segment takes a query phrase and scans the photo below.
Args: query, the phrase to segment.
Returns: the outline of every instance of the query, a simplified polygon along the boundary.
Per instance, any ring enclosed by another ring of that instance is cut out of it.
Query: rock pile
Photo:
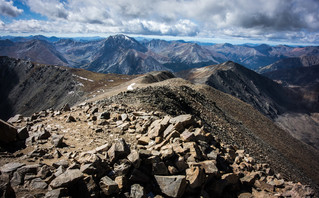
[[[13,121],[14,125],[24,129],[24,137],[27,147],[24,151],[15,153],[0,167],[0,196],[7,197],[74,197],[179,197],[305,197],[314,197],[314,192],[309,186],[286,181],[266,164],[258,163],[243,150],[224,144],[205,130],[200,121],[187,114],[173,117],[155,112],[146,112],[122,105],[103,105],[83,104],[75,108],[58,111],[49,110],[41,112],[27,119],[23,118]],[[75,125],[82,129],[82,134],[77,133]],[[99,145],[93,148],[94,142],[100,140]]]

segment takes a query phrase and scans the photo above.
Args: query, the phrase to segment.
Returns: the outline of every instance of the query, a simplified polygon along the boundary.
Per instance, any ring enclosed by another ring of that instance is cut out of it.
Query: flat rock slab
[[[9,163],[4,165],[0,168],[1,173],[8,173],[16,171],[17,169],[23,166],[25,166],[25,164],[24,163],[12,162],[13,163]]]
[[[50,185],[53,189],[64,187],[71,185],[76,182],[82,178],[83,178],[83,173],[78,169],[71,169],[66,171],[53,180]]]

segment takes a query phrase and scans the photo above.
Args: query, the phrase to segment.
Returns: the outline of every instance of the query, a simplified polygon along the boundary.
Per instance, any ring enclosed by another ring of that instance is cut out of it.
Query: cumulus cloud
[[[62,0],[24,0],[32,11],[47,17],[49,20],[45,22],[37,21],[46,28],[40,27],[42,31],[47,31],[53,33],[59,31],[63,31],[66,33],[125,33],[163,35],[184,36],[219,37],[263,39],[268,39],[289,38],[299,40],[303,40],[307,39],[318,42],[319,20],[319,0],[291,0],[287,1],[279,0],[231,0],[227,1],[213,0],[159,0],[155,1],[141,0]],[[7,31],[13,24],[5,24]],[[20,28],[27,32],[27,24]],[[21,23],[21,22],[15,20],[14,24]]]
[[[8,16],[12,17],[16,17],[20,15],[23,11],[22,9],[19,9],[13,5],[13,2],[11,1],[0,0],[0,15]]]
[[[65,8],[65,4],[60,2],[59,0],[26,0],[27,5],[30,7],[31,11],[38,13],[49,18],[49,19],[53,19],[57,18],[57,19],[61,18],[63,19],[67,19],[68,13],[66,9]]]

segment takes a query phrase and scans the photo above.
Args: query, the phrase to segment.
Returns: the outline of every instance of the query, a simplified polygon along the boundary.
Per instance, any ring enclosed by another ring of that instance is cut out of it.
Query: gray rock
[[[20,114],[16,114],[16,115],[12,117],[7,120],[8,123],[14,123],[21,122],[23,120],[23,116]]]
[[[4,198],[9,197],[16,197],[15,192],[11,186],[10,183],[10,176],[7,174],[1,174],[0,177],[0,196]]]
[[[164,131],[165,130],[167,126],[164,124],[166,123],[162,124],[161,123],[162,120],[155,120],[151,125],[149,128],[148,135],[149,138],[154,139],[156,137],[161,136]]]
[[[250,173],[241,178],[240,179],[241,183],[245,185],[251,186],[255,183],[256,179],[260,176],[255,172],[251,172],[253,173]]]
[[[63,146],[63,140],[64,136],[60,135],[52,135],[52,139],[51,142],[55,147],[59,147],[58,148]]]
[[[209,152],[206,154],[206,155],[208,159],[212,160],[216,160],[217,158],[218,153],[217,153],[213,150]]]
[[[127,156],[128,160],[130,160],[131,164],[132,163],[135,168],[139,168],[139,167],[141,163],[140,155],[139,154],[136,150],[132,150],[130,154]]]
[[[99,119],[110,119],[110,113],[108,112],[104,112],[100,114]]]
[[[67,187],[74,184],[78,181],[82,179],[83,178],[83,174],[80,170],[76,169],[71,169],[64,172],[64,173],[60,175],[51,182],[50,185],[53,189],[64,187]]]
[[[67,196],[67,189],[65,188],[60,188],[58,189],[54,189],[49,191],[45,194],[44,198],[59,198]]]
[[[189,142],[189,141],[193,141],[195,138],[194,133],[190,132],[186,129],[180,136],[183,142],[184,141]]]
[[[186,179],[184,175],[170,176],[161,176],[155,175],[155,178],[162,192],[163,193],[168,196],[173,197],[181,197],[184,193],[187,183],[186,184]]]
[[[80,171],[84,173],[89,175],[93,175],[96,171],[96,168],[92,165],[94,164],[82,164],[80,168]]]
[[[0,119],[0,145],[3,144],[7,144],[15,142],[17,139],[17,129],[15,127],[8,123]]]
[[[5,173],[10,173],[15,171],[19,168],[23,166],[25,166],[25,164],[24,163],[14,162],[10,162],[12,163],[8,163],[4,165],[0,168],[0,170],[2,174]]]
[[[121,114],[121,120],[124,121],[128,120],[128,115],[126,114]]]
[[[17,131],[17,135],[19,140],[24,140],[28,138],[29,137],[29,133],[27,129],[27,127],[21,127],[23,128],[19,128]]]
[[[40,169],[37,175],[39,177],[42,179],[44,179],[48,177],[52,174],[50,166],[47,165],[43,165]]]
[[[111,162],[114,162],[115,160],[124,158],[130,153],[130,149],[126,143],[124,139],[120,138],[121,139],[117,139],[115,143],[113,143],[111,147],[108,151],[108,157],[109,157]]]
[[[57,168],[61,166],[65,168],[67,168],[69,166],[69,162],[66,160],[61,160],[59,161],[58,161],[52,164],[53,167]]]
[[[144,187],[138,184],[134,184],[131,186],[130,197],[137,198],[141,198],[145,197]]]
[[[186,179],[189,183],[189,186],[192,188],[196,188],[201,186],[205,181],[205,175],[202,168],[193,166],[186,170]]]
[[[42,129],[42,130],[34,134],[35,138],[38,140],[42,140],[47,139],[51,136],[50,132],[45,129]]]
[[[207,160],[205,161],[199,162],[200,166],[204,169],[205,173],[208,174],[216,175],[218,172],[219,171],[217,167],[216,166],[216,161],[214,160]]]
[[[102,145],[94,149],[95,150],[91,152],[95,153],[101,153],[108,150],[111,146],[111,145],[107,143],[107,144]]]
[[[42,189],[44,189],[48,187],[47,183],[43,181],[43,180],[39,178],[36,178],[31,181],[29,187],[30,185],[31,190]]]
[[[116,193],[120,192],[119,191],[119,188],[116,182],[115,182],[110,178],[108,176],[104,176],[103,179],[102,177],[99,183],[100,187],[105,195],[110,195]]]
[[[129,171],[131,167],[131,164],[129,160],[124,160],[122,161],[121,159],[122,163],[120,164],[114,164],[114,172],[115,176],[117,176],[126,175]]]
[[[57,177],[64,173],[66,169],[65,167],[61,166],[59,166],[56,170],[54,174],[55,177]]]
[[[36,175],[40,166],[41,165],[35,164],[37,165],[29,165],[23,166],[15,171],[11,180],[12,181],[10,181],[13,186],[22,185],[24,182],[24,178],[26,174],[29,174]]]
[[[195,120],[193,119],[192,115],[188,114],[184,114],[186,115],[181,115],[170,119],[170,123],[175,125],[176,129],[176,130],[180,131],[192,124],[196,124]]]
[[[74,122],[76,122],[76,120],[73,116],[69,115],[66,120],[67,123]]]

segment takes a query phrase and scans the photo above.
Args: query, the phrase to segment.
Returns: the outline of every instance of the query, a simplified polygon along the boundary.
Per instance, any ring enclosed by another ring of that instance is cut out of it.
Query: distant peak
[[[229,43],[224,43],[223,46],[226,47],[233,47],[233,45]]]

